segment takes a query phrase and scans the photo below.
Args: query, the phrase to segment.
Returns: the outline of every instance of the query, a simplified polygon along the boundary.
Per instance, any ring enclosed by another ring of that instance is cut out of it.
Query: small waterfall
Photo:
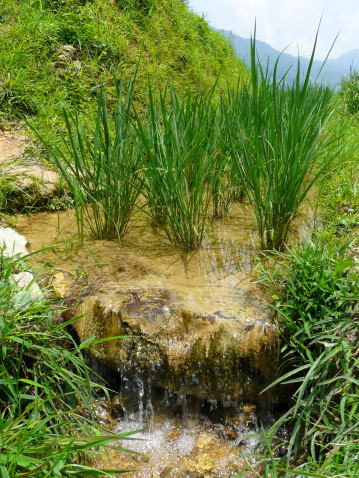
[[[256,439],[248,439],[244,442],[240,441],[242,437],[259,431],[256,405],[232,400],[223,401],[215,400],[203,400],[182,392],[177,392],[153,386],[150,379],[141,375],[133,376],[123,373],[121,383],[121,391],[113,398],[121,403],[123,418],[119,418],[115,430],[121,432],[143,429],[145,430],[134,437],[140,439],[131,442],[125,446],[135,452],[152,457],[150,459],[136,455],[116,454],[116,459],[121,460],[130,469],[140,469],[131,478],[147,478],[151,476],[165,476],[179,478],[194,476],[206,476],[220,478],[237,477],[242,462],[236,444],[240,442],[240,450],[251,452],[257,443]]]
[[[144,406],[143,402],[144,396],[144,385],[143,381],[139,378],[137,378],[135,382],[138,388],[138,420],[141,426],[143,424]]]

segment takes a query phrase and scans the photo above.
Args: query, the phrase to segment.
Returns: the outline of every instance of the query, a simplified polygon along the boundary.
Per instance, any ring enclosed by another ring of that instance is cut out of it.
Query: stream
[[[127,334],[136,337],[109,342],[99,347],[100,361],[94,361],[94,367],[113,378],[111,386],[115,391],[110,404],[105,401],[97,403],[97,414],[102,424],[117,432],[143,429],[133,440],[121,442],[119,446],[130,449],[134,454],[113,450],[110,456],[112,464],[136,472],[123,474],[137,478],[170,478],[235,477],[244,466],[240,452],[252,452],[257,441],[253,438],[241,442],[242,436],[259,432],[260,423],[270,426],[274,408],[282,399],[272,394],[258,396],[259,392],[276,377],[275,326],[267,292],[257,281],[255,269],[260,256],[255,221],[250,207],[244,203],[235,203],[230,217],[210,223],[203,247],[196,253],[182,254],[170,244],[162,231],[152,225],[144,213],[137,214],[130,232],[121,242],[95,240],[85,236],[82,244],[78,237],[74,212],[39,213],[19,219],[17,231],[28,239],[30,252],[44,249],[30,258],[35,270],[42,266],[41,277],[46,286],[59,271],[65,279],[65,296],[78,315],[87,314],[74,325],[80,341],[92,335],[101,338]],[[291,241],[298,242],[307,234],[308,217],[312,212],[308,205],[295,221]]]

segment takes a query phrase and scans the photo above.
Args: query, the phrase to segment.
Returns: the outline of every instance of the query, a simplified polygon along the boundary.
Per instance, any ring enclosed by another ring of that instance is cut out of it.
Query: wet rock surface
[[[70,276],[62,271],[58,271],[51,276],[48,282],[48,298],[53,299],[64,299],[71,294],[71,287],[74,283],[74,279]]]
[[[149,387],[141,379],[132,376],[124,385],[122,393],[112,398],[112,405],[105,401],[99,403],[97,409],[101,424],[118,433],[125,431],[142,430],[132,436],[133,441],[122,440],[115,444],[131,450],[135,453],[110,452],[111,463],[125,469],[134,471],[123,476],[136,478],[160,477],[177,478],[199,477],[214,478],[236,478],[244,465],[239,452],[252,452],[257,442],[256,438],[245,438],[245,436],[259,431],[256,408],[252,403],[204,401],[182,394]],[[119,399],[125,406],[120,420],[115,425],[111,409],[114,402],[118,404]],[[227,428],[229,420],[236,421],[233,428],[238,440],[230,441],[222,432]],[[107,458],[103,455],[105,462],[96,463],[104,468],[107,464]],[[250,418],[251,426],[245,423]]]
[[[258,393],[276,377],[276,346],[275,331],[266,293],[255,281],[255,242],[248,246],[249,239],[253,233],[253,218],[244,219],[245,206],[237,205],[238,221],[229,220],[212,231],[202,249],[184,258],[167,242],[160,230],[152,228],[145,217],[137,219],[130,232],[119,245],[112,241],[96,241],[87,236],[82,243],[76,233],[76,221],[73,213],[41,214],[20,220],[17,229],[29,238],[31,251],[57,244],[53,248],[35,255],[34,259],[61,267],[62,272],[44,269],[51,276],[50,287],[59,302],[69,308],[57,320],[62,321],[84,314],[74,325],[79,342],[95,336],[96,340],[125,335],[129,337],[103,342],[92,347],[98,351],[87,357],[89,365],[117,392],[110,403],[102,403],[98,410],[100,423],[117,432],[145,429],[137,438],[145,439],[140,441],[122,441],[117,444],[137,453],[129,454],[115,450],[111,455],[112,465],[139,471],[124,476],[139,478],[159,477],[184,478],[192,477],[221,478],[236,477],[244,466],[237,449],[244,435],[257,433],[260,420],[270,426],[272,404],[277,397]],[[162,393],[160,400],[155,399],[159,389]],[[253,451],[253,442],[247,451]]]
[[[74,316],[82,316],[74,324],[80,343],[93,336],[98,340],[121,336],[128,336],[96,345],[100,361],[114,373],[132,373],[157,386],[203,398],[217,400],[244,398],[265,401],[269,397],[258,394],[276,377],[276,341],[271,309],[267,303],[268,295],[251,279],[252,260],[246,245],[240,246],[239,239],[226,241],[228,230],[218,232],[219,236],[213,247],[209,243],[195,254],[184,258],[176,250],[161,243],[163,237],[157,235],[157,230],[149,229],[146,216],[142,222],[138,220],[129,234],[120,245],[112,241],[96,241],[89,239],[83,244],[71,239],[76,233],[76,220],[73,213],[48,214],[40,213],[35,217],[22,219],[17,228],[29,238],[31,251],[57,243],[56,249],[46,251],[46,261],[61,267],[63,273],[77,278],[78,285],[67,292],[55,291],[65,279],[59,279],[53,291],[68,308],[65,321]],[[233,233],[246,243],[252,222],[245,228],[234,223]]]
[[[114,283],[109,282],[102,285],[100,290],[93,291],[83,299],[75,314],[82,317],[73,324],[81,342],[92,336],[101,339],[122,336],[132,336],[105,342],[97,346],[101,362],[114,370],[124,371],[129,369],[147,379],[154,385],[190,394],[201,398],[223,400],[244,397],[248,399],[257,399],[260,391],[273,380],[275,369],[275,336],[269,313],[265,307],[253,304],[251,317],[247,308],[244,316],[238,310],[238,315],[227,317],[222,314],[200,314],[192,312],[183,305],[173,292],[157,288],[139,289],[129,289]]]

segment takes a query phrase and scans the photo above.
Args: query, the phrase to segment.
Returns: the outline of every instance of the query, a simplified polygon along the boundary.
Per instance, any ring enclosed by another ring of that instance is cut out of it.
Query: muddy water
[[[204,313],[225,319],[236,317],[248,322],[268,316],[267,296],[264,290],[255,282],[255,268],[260,256],[255,222],[250,206],[243,204],[235,204],[230,217],[208,224],[208,231],[201,249],[194,253],[184,255],[170,244],[162,231],[152,226],[149,219],[143,214],[139,214],[134,218],[131,231],[123,240],[121,245],[114,241],[98,241],[85,236],[83,245],[79,243],[74,212],[42,213],[20,219],[17,230],[29,240],[31,251],[48,248],[34,256],[37,265],[45,264],[44,271],[50,273],[59,268],[76,277],[86,277],[99,288],[110,281],[131,288],[149,289],[153,288],[173,291],[178,299],[187,309],[199,314]],[[117,450],[111,453],[112,464],[124,468],[140,470],[128,476],[139,478],[165,478],[234,477],[243,467],[243,463],[234,444],[244,435],[258,431],[258,412],[252,404],[201,401],[179,393],[171,401],[170,390],[158,401],[151,399],[140,377],[128,375],[127,389],[130,393],[130,398],[123,392],[126,387],[123,377],[119,416],[109,416],[109,407],[99,410],[105,425],[118,432],[146,428],[137,441],[123,442],[119,445],[144,455],[123,453]],[[306,232],[309,207],[304,214],[299,216],[293,228],[292,241],[299,241]],[[247,442],[244,451],[253,449],[254,443]],[[216,414],[216,410],[224,407],[227,411]],[[138,398],[131,397],[134,390]]]
[[[100,274],[120,283],[125,283],[131,286],[135,285],[158,287],[175,290],[188,300],[193,308],[199,311],[205,307],[208,314],[216,309],[231,308],[228,297],[228,291],[235,287],[242,292],[250,287],[249,276],[253,267],[253,257],[256,246],[255,223],[246,208],[238,208],[235,215],[228,219],[210,225],[208,235],[205,239],[203,248],[198,252],[184,255],[170,244],[165,235],[159,228],[153,227],[146,216],[138,214],[134,219],[131,231],[122,241],[121,247],[116,241],[101,241],[85,238],[84,247],[80,247],[76,229],[76,223],[73,212],[43,213],[20,219],[16,230],[28,238],[32,251],[59,244],[53,251],[47,251],[37,256],[39,261],[45,261],[73,274]]]
[[[228,317],[248,314],[248,308],[252,308],[251,312],[255,315],[261,301],[266,299],[258,285],[253,283],[253,271],[259,255],[255,220],[250,206],[243,204],[235,204],[230,217],[209,223],[203,246],[198,252],[183,254],[170,244],[164,233],[158,228],[152,226],[146,215],[139,214],[133,218],[131,231],[122,241],[121,246],[115,241],[101,241],[86,237],[82,246],[79,241],[75,218],[73,212],[48,213],[44,212],[20,219],[17,228],[18,232],[26,236],[30,244],[29,250],[34,251],[48,247],[53,247],[34,256],[38,262],[47,264],[47,270],[59,268],[76,276],[85,276],[96,277],[101,281],[110,280],[133,287],[156,287],[174,291],[193,312],[210,314],[215,313]],[[306,230],[307,210],[305,215],[300,216],[294,225],[292,238],[297,242]],[[250,295],[252,299],[250,304],[246,299]]]

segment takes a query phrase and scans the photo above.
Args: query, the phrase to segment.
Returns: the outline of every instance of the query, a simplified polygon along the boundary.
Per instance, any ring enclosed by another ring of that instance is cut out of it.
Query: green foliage
[[[270,453],[271,461],[281,476],[290,476],[295,472],[299,474],[312,473],[308,476],[333,476],[346,470],[345,476],[355,476],[359,469],[356,457],[359,450],[359,425],[357,419],[359,403],[358,395],[359,385],[358,376],[359,368],[357,344],[359,329],[356,304],[359,298],[359,278],[352,266],[353,260],[343,254],[347,248],[331,249],[321,244],[306,242],[301,249],[297,247],[291,249],[288,254],[280,254],[283,263],[273,271],[264,273],[265,279],[275,285],[275,308],[281,316],[281,335],[284,345],[282,350],[285,360],[282,365],[283,375],[270,386],[280,383],[294,388],[293,401],[289,409],[266,433],[266,442],[271,443],[282,425],[289,424],[291,435],[286,456],[274,459]],[[303,452],[308,455],[303,465],[295,468],[296,461]]]
[[[30,2],[31,6],[39,9],[40,11],[45,10],[50,10],[57,11],[61,8],[66,9],[76,8],[76,7],[85,5],[87,2],[87,0],[31,0]]]
[[[189,90],[185,98],[177,97],[171,83],[168,90],[170,98],[170,108],[165,94],[160,96],[159,106],[157,106],[150,86],[149,93],[149,103],[144,126],[137,113],[137,133],[139,140],[139,147],[145,151],[144,166],[144,183],[146,198],[150,206],[149,211],[156,224],[162,224],[170,241],[186,250],[197,249],[202,242],[214,176],[213,159],[218,132],[216,107],[211,104],[212,92],[208,97],[193,95]]]
[[[275,258],[277,265],[273,268],[262,270],[263,280],[274,288],[273,304],[280,317],[279,335],[283,345],[281,375],[277,383],[285,383],[288,388],[288,396],[293,398],[289,403],[289,410],[272,428],[258,436],[262,445],[254,457],[264,466],[260,472],[252,466],[251,457],[244,457],[247,462],[247,470],[259,476],[335,476],[356,477],[359,471],[358,457],[358,427],[356,418],[358,402],[358,315],[357,311],[358,289],[357,267],[352,255],[356,252],[355,240],[348,245],[348,234],[355,238],[357,218],[358,137],[357,132],[358,120],[356,115],[343,115],[340,95],[331,101],[335,110],[326,127],[326,133],[335,144],[339,153],[326,177],[321,180],[321,203],[320,208],[322,227],[315,231],[315,242],[307,241],[300,247],[291,247],[286,254],[276,253]],[[291,442],[284,442],[279,432],[282,424],[287,425],[289,433],[293,430]],[[280,450],[288,447],[288,453],[284,457]]]
[[[10,213],[16,211],[16,200],[13,199],[18,195],[21,195],[21,190],[18,184],[16,184],[16,175],[10,173],[8,166],[5,172],[1,170],[4,169],[0,167],[0,212]],[[21,209],[24,209],[23,199],[21,202]]]
[[[177,95],[171,83],[156,102],[150,85],[147,111],[143,117],[135,110],[136,122],[131,119],[134,82],[130,82],[124,98],[122,84],[115,79],[117,87],[117,106],[115,110],[115,121],[112,123],[103,89],[98,97],[98,111],[94,130],[85,125],[93,124],[91,119],[82,123],[77,112],[72,114],[64,108],[66,135],[60,132],[61,142],[51,145],[34,129],[64,177],[73,196],[79,232],[82,237],[84,225],[94,237],[111,239],[123,236],[127,231],[135,206],[144,207],[144,203],[138,200],[140,193],[146,199],[147,211],[157,225],[161,225],[170,241],[185,250],[195,249],[201,246],[211,197],[216,204],[215,215],[220,216],[219,211],[229,210],[232,197],[231,184],[231,168],[226,157],[217,154],[216,147],[220,127],[217,108],[212,101],[215,85],[208,96],[193,93],[189,89],[185,97]]]
[[[108,53],[110,49],[105,41],[101,41],[97,36],[97,26],[93,19],[88,19],[86,16],[75,13],[73,14],[69,14],[63,19],[57,22],[49,33],[55,36],[55,40],[59,43],[73,46],[81,51],[85,49],[87,54],[100,54],[104,52]]]
[[[221,35],[211,30],[205,21],[190,11],[186,5],[178,0],[139,0],[119,1],[121,9],[114,1],[40,0],[25,2],[2,0],[3,21],[2,28],[0,60],[0,115],[5,123],[13,120],[18,114],[35,115],[36,127],[48,140],[55,125],[65,128],[62,113],[62,106],[77,106],[80,115],[84,112],[88,115],[96,111],[96,91],[102,85],[115,92],[112,69],[128,83],[137,67],[139,80],[136,85],[133,97],[140,108],[145,102],[142,85],[150,79],[157,91],[165,88],[169,75],[177,91],[182,92],[189,86],[195,91],[209,92],[217,75],[221,72],[220,85],[224,88],[227,82],[235,81],[240,76],[247,76],[247,70]],[[76,49],[75,59],[59,60],[59,48],[64,44],[72,44]],[[80,62],[75,67],[74,61]]]
[[[332,173],[329,181],[324,184],[323,190],[324,222],[328,231],[333,234],[341,236],[349,234],[354,231],[359,225],[359,191],[357,186],[358,168],[358,164],[353,161],[336,168]]]
[[[0,352],[0,401],[1,405],[0,426],[0,470],[2,478],[19,478],[23,476],[41,478],[49,476],[64,477],[88,475],[92,476],[109,475],[121,470],[96,470],[87,464],[91,455],[98,452],[100,446],[106,446],[115,439],[126,438],[128,434],[115,435],[111,431],[103,429],[96,422],[92,410],[95,399],[93,389],[94,385],[89,378],[90,371],[84,362],[81,351],[93,341],[93,337],[77,348],[72,338],[65,330],[66,324],[54,327],[52,321],[52,305],[42,297],[32,300],[30,287],[21,291],[11,277],[13,273],[23,270],[27,265],[22,259],[5,259],[1,253],[0,288]]]
[[[354,71],[350,74],[349,78],[343,78],[342,82],[340,87],[339,94],[344,104],[345,110],[347,113],[352,114],[358,113],[359,109],[359,73]]]
[[[0,80],[0,109],[15,109],[19,114],[33,115],[38,113],[37,105],[28,93],[24,87],[23,82],[23,75],[20,73],[13,76],[9,72],[6,79]]]
[[[145,20],[147,16],[151,13],[156,4],[155,0],[115,0],[117,5],[122,9],[126,9],[131,15],[131,17],[138,21]]]
[[[330,114],[331,90],[308,83],[315,50],[315,45],[304,82],[300,80],[300,65],[298,65],[297,79],[290,88],[284,83],[284,77],[278,80],[276,76],[276,68],[272,79],[256,60],[255,38],[251,46],[251,82],[236,93],[229,94],[229,100],[222,103],[222,110],[226,120],[231,156],[236,165],[242,184],[243,190],[252,206],[256,217],[262,248],[280,249],[285,242],[290,224],[310,189],[327,173],[335,154],[322,154],[330,144],[323,135],[325,124]]]
[[[255,43],[253,43],[252,83],[234,91],[229,88],[227,98],[223,94],[220,108],[214,100],[216,82],[209,94],[194,94],[190,88],[185,96],[177,95],[172,84],[155,98],[150,81],[146,112],[139,111],[133,103],[134,82],[130,81],[125,100],[115,78],[117,89],[115,124],[111,125],[105,93],[102,89],[98,101],[98,110],[94,129],[87,125],[93,124],[91,117],[82,122],[77,109],[75,115],[64,109],[66,135],[60,132],[62,146],[50,147],[44,138],[38,133],[67,182],[74,196],[79,231],[81,236],[84,223],[94,236],[100,238],[111,238],[125,234],[140,192],[144,195],[154,222],[163,227],[170,241],[186,251],[200,247],[205,229],[205,222],[212,198],[214,217],[221,217],[230,211],[235,189],[247,195],[256,216],[262,248],[280,249],[285,243],[290,223],[312,186],[325,175],[335,155],[327,147],[330,142],[321,137],[324,127],[322,123],[329,114],[330,90],[298,82],[291,88],[268,80],[259,64],[260,80],[255,60]]]
[[[321,184],[321,211],[324,228],[323,235],[325,235],[327,241],[331,241],[333,237],[344,236],[351,234],[355,231],[359,223],[358,215],[359,213],[359,199],[357,187],[359,169],[358,156],[359,148],[359,138],[357,133],[358,123],[358,115],[344,115],[343,112],[339,95],[338,95],[333,103],[335,108],[335,112],[327,126],[328,133],[335,142],[340,153],[332,165],[330,173]]]
[[[348,300],[352,294],[356,293],[358,285],[358,277],[351,269],[353,258],[343,256],[346,245],[338,251],[326,248],[321,244],[308,241],[300,247],[294,246],[285,254],[277,253],[277,257],[281,259],[281,264],[266,277],[275,282],[276,286],[281,292],[281,298],[276,305],[285,316],[284,326],[291,336],[300,328],[306,329],[308,323],[311,323],[311,333],[313,333],[313,323],[321,324],[334,313],[336,321],[353,314],[348,305]],[[290,264],[284,265],[288,260]]]
[[[73,115],[64,109],[64,114],[67,130],[67,136],[61,133],[62,147],[47,144],[43,137],[39,137],[46,145],[52,158],[64,177],[73,196],[79,233],[82,238],[84,224],[94,237],[101,239],[111,239],[123,236],[127,231],[136,201],[141,191],[141,179],[139,173],[141,156],[141,152],[137,150],[131,136],[131,124],[130,111],[133,86],[132,81],[128,86],[126,96],[123,95],[123,84],[116,81],[118,100],[115,110],[113,125],[103,90],[98,96],[98,109],[95,129],[91,129],[80,122],[77,112]]]

